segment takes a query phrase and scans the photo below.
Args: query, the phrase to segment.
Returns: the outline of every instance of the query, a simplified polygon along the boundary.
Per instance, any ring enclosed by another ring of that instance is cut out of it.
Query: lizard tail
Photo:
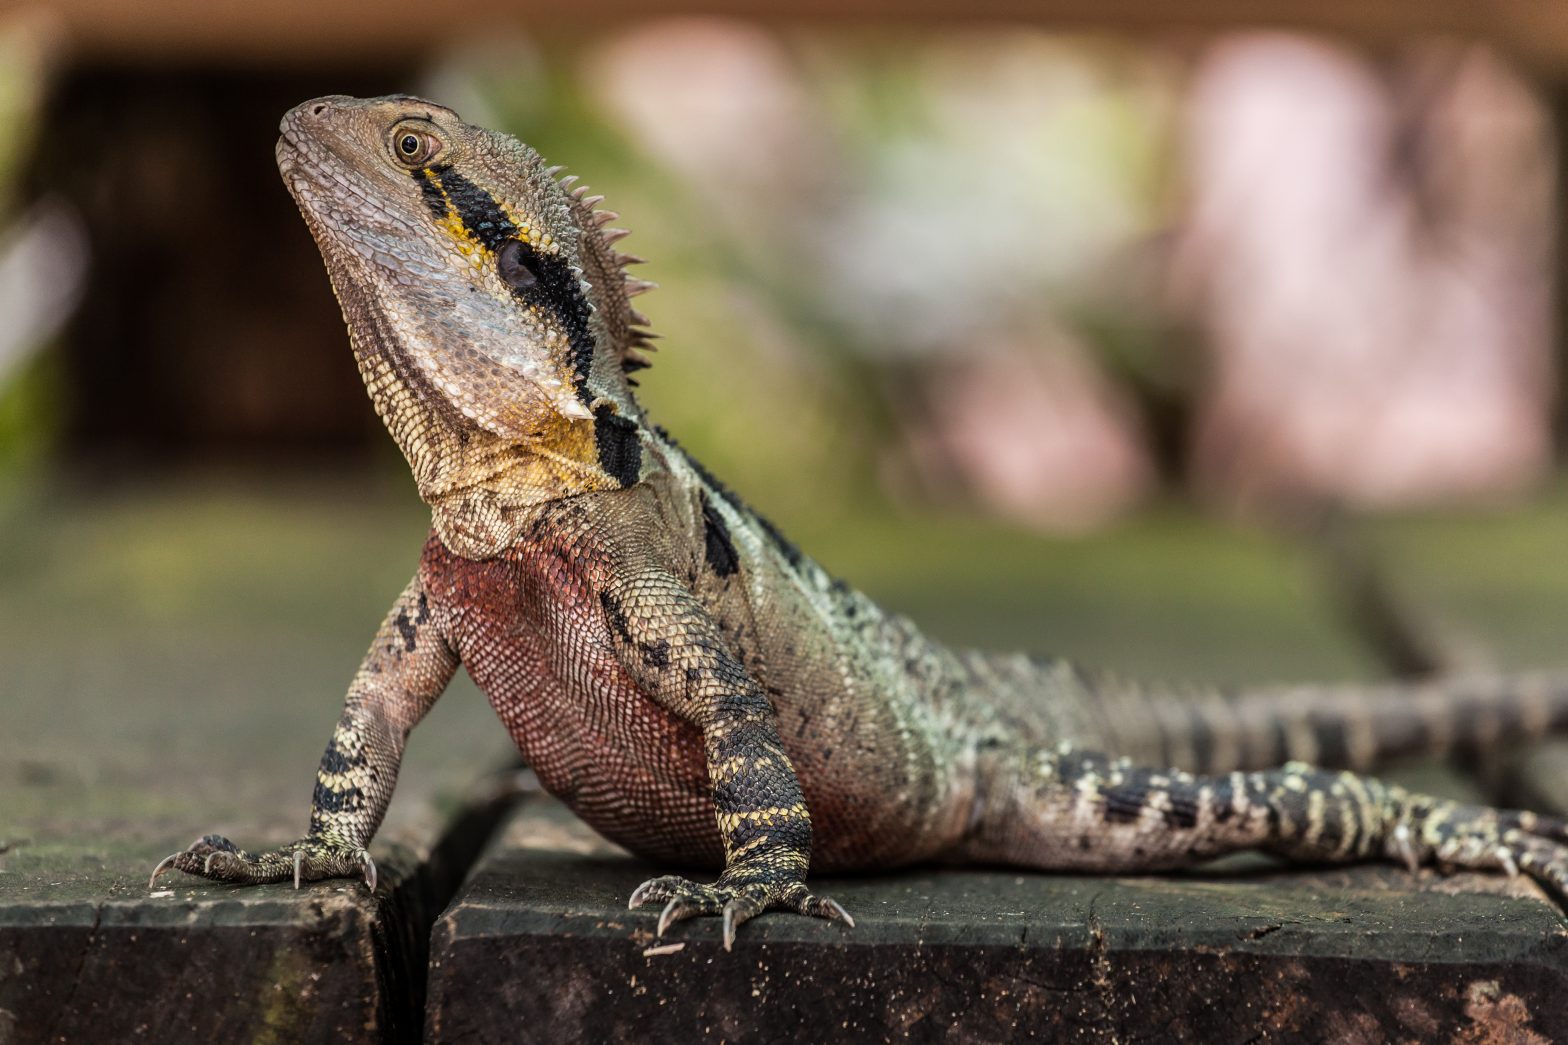
[[[1181,688],[1160,689],[1120,683],[1105,677],[1086,679],[1099,693],[1112,750],[1141,762],[1210,774],[1267,769],[1293,760],[1325,767],[1364,770],[1389,759],[1407,755],[1438,754],[1528,741],[1568,727],[1568,671],[1454,676],[1388,684],[1275,686],[1228,693],[1215,689]]]

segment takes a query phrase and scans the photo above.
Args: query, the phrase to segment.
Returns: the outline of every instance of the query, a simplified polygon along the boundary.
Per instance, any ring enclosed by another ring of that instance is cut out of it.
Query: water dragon
[[[651,334],[632,299],[650,285],[630,276],[614,214],[517,139],[467,124],[452,110],[408,95],[365,100],[336,96],[307,101],[283,117],[276,161],[323,256],[370,399],[406,458],[433,523],[413,577],[375,635],[320,764],[306,837],[256,855],[212,834],[158,865],[224,882],[253,883],[376,874],[367,849],[389,803],[406,739],[462,664],[484,692],[542,785],[604,836],[655,862],[720,869],[715,882],[659,876],[635,889],[630,905],[663,904],[656,930],[692,916],[720,916],[726,949],[742,922],[772,908],[854,924],[840,904],[811,892],[806,872],[972,862],[1108,873],[1172,869],[1245,848],[1309,862],[1379,860],[1520,872],[1568,890],[1568,822],[1542,815],[1455,803],[1382,782],[1364,771],[1388,756],[1522,740],[1568,724],[1568,679],[1556,674],[1448,678],[1410,685],[1263,688],[1238,692],[1134,685],[1057,659],[948,649],[825,571],[651,422],[635,395],[632,374],[647,365]]]

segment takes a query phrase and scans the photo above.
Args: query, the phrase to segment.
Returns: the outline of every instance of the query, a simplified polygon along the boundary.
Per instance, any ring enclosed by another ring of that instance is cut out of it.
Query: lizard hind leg
[[[1053,869],[1101,872],[1163,870],[1192,865],[1229,852],[1258,848],[1292,862],[1331,863],[1389,859],[1415,869],[1422,865],[1528,874],[1568,899],[1568,821],[1531,813],[1474,806],[1410,792],[1368,776],[1292,763],[1270,771],[1207,776],[1140,768],[1125,760],[1063,747],[1047,752],[1017,752],[992,766],[993,783],[958,855],[964,859]]]

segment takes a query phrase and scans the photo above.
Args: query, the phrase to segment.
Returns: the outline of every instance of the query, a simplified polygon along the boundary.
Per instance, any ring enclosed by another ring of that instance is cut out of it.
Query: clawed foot
[[[644,882],[631,895],[628,906],[630,910],[652,902],[667,901],[657,924],[657,935],[661,937],[670,925],[688,918],[705,915],[722,915],[724,948],[731,951],[738,926],[766,910],[773,908],[784,908],[800,914],[840,921],[852,928],[855,920],[835,900],[812,895],[803,883],[797,881],[781,885],[758,883],[727,885],[721,880],[715,885],[696,884],[678,876],[665,876]]]
[[[1435,863],[1441,870],[1500,870],[1512,876],[1523,873],[1568,899],[1568,821],[1527,812],[1497,810],[1440,802],[1432,809],[1409,809],[1389,833],[1384,853],[1414,870],[1423,863]]]
[[[303,882],[338,877],[363,877],[368,888],[374,893],[377,879],[376,866],[366,850],[360,847],[318,838],[301,839],[260,855],[247,854],[221,835],[205,835],[185,850],[172,854],[155,867],[149,880],[150,889],[161,874],[172,869],[216,881],[240,884],[258,884],[292,879],[296,889]]]

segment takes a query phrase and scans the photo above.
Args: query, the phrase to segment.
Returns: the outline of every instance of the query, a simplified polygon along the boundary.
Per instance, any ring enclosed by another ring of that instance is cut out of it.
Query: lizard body
[[[949,650],[824,571],[646,419],[627,376],[645,364],[649,337],[630,299],[647,286],[627,275],[609,213],[516,140],[467,125],[451,110],[403,96],[365,101],[334,96],[305,103],[283,118],[278,164],[323,254],[372,401],[405,455],[434,522],[416,571],[367,653],[320,768],[308,836],[269,853],[251,854],[213,835],[159,865],[234,883],[374,873],[366,850],[389,801],[405,739],[462,663],[485,693],[543,785],[604,835],[656,861],[723,868],[711,886],[668,875],[638,887],[631,904],[664,901],[658,932],[685,916],[723,915],[726,947],[741,922],[773,906],[850,922],[842,907],[806,888],[806,869],[884,868],[932,860],[1110,871],[1169,868],[1246,847],[1308,860],[1386,859],[1525,871],[1561,889],[1568,883],[1568,825],[1532,814],[1472,807],[1406,792],[1356,772],[1389,755],[1521,739],[1568,725],[1568,679],[1549,675],[1430,682],[1412,686],[1158,693],[1047,658]]]

